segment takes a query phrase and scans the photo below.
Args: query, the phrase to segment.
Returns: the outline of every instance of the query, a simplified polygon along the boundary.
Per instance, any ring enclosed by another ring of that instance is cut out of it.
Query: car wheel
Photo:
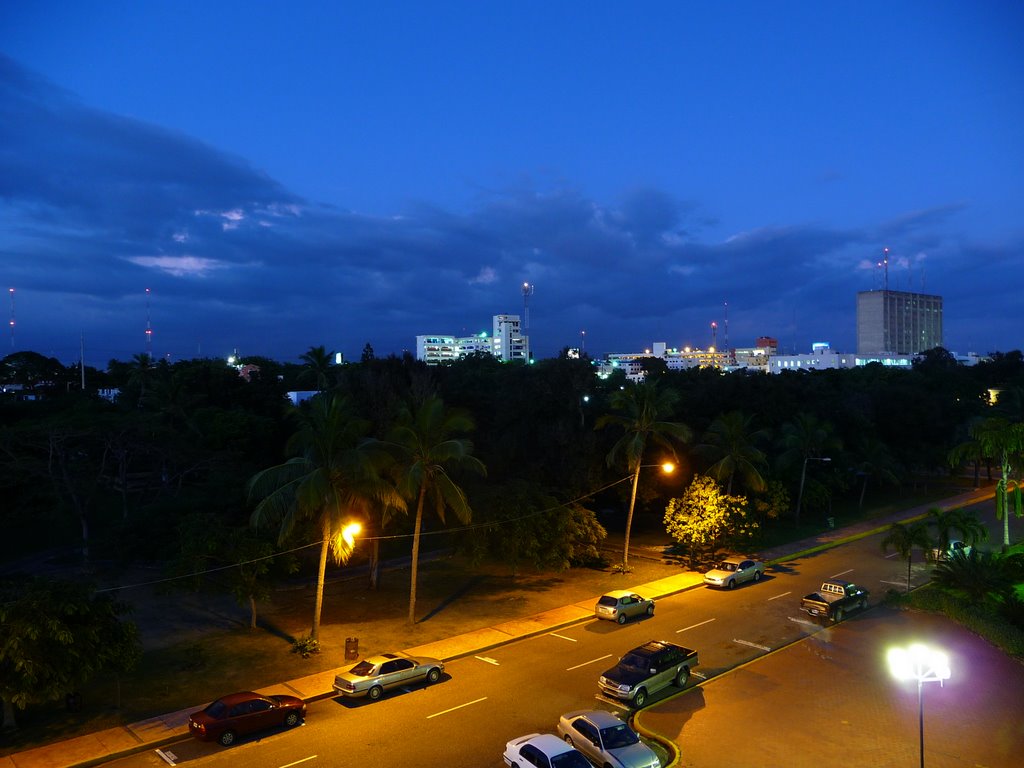
[[[369,689],[367,696],[370,700],[375,701],[379,700],[383,693],[383,689],[379,686],[374,686]]]
[[[297,725],[299,721],[299,717],[298,713],[293,711],[287,714],[284,720],[284,725],[289,728],[293,727]]]
[[[617,617],[617,620],[616,618],[618,624],[622,625],[626,623],[627,618],[624,613],[620,613]]]
[[[859,606],[860,610],[864,610],[867,606],[867,604],[866,600],[861,600],[859,604]]]
[[[756,582],[760,581],[762,574],[760,571],[755,571],[753,576],[753,580]]]
[[[638,688],[636,694],[633,698],[633,706],[638,709],[647,703],[647,688]]]
[[[833,620],[838,623],[842,620],[843,616],[843,609],[839,608],[834,612],[833,616]]]
[[[684,688],[687,683],[689,678],[689,672],[688,668],[684,667],[678,671],[675,680],[675,685],[680,688]]]
[[[734,579],[730,579],[727,584],[727,589],[731,590],[735,588],[736,584]]]
[[[564,738],[565,743],[574,748],[574,744],[573,740],[571,736],[567,734]]]
[[[655,608],[654,604],[652,604],[647,607],[646,612],[647,616],[653,616],[654,614]]]
[[[226,747],[231,745],[235,742],[236,736],[234,732],[229,730],[227,730],[222,733],[218,739],[218,741],[222,746]]]
[[[438,668],[431,668],[428,672],[426,676],[427,682],[432,684],[437,682],[440,678],[441,674]]]

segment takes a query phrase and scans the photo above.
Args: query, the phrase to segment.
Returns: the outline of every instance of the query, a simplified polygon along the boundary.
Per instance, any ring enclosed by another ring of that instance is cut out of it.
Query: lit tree
[[[697,474],[681,498],[671,499],[665,509],[664,522],[668,533],[689,551],[691,565],[696,565],[698,561],[715,552],[726,541],[746,541],[753,537],[759,527],[748,512],[747,498],[723,493],[717,482],[710,477]]]

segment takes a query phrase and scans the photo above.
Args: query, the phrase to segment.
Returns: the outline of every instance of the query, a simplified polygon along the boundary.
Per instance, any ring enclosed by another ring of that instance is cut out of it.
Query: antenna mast
[[[145,332],[146,346],[146,353],[149,360],[153,360],[152,351],[152,333],[150,313],[150,290],[147,286],[145,290],[146,298],[146,319],[147,319]]]
[[[13,287],[9,289],[10,303],[10,333],[11,349],[14,350],[15,346],[15,297],[14,299],[15,290]]]
[[[883,250],[884,283],[884,289],[887,293],[889,289],[888,270],[888,254],[889,250],[886,246]]]
[[[523,335],[528,337],[529,327],[529,316],[528,301],[529,297],[533,295],[534,291],[534,286],[528,282],[524,282],[522,286],[523,302],[524,306],[523,329]]]

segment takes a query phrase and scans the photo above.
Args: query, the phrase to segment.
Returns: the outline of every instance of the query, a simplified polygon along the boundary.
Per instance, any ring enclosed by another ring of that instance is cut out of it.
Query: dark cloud
[[[983,279],[987,270],[1012,270],[1020,248],[960,244],[944,232],[958,204],[908,213],[864,231],[805,224],[738,232],[723,241],[697,241],[696,234],[716,225],[716,215],[655,188],[634,189],[616,205],[605,205],[570,187],[541,191],[527,187],[483,193],[471,210],[455,212],[424,202],[392,217],[369,216],[304,200],[242,160],[180,134],[92,109],[0,56],[0,252],[6,280],[18,289],[18,345],[73,359],[83,333],[97,364],[141,351],[147,317],[154,326],[153,352],[178,357],[239,351],[288,359],[319,343],[356,357],[367,340],[382,354],[412,348],[417,333],[468,333],[489,327],[492,314],[522,311],[521,283],[535,284],[530,311],[534,348],[542,357],[579,342],[585,328],[588,352],[632,351],[654,342],[709,344],[709,323],[715,319],[724,335],[725,303],[729,303],[731,344],[744,346],[763,333],[800,350],[823,338],[846,350],[853,348],[855,292],[874,287],[864,258],[886,244],[905,257],[907,274],[928,274],[928,289],[940,293],[954,288],[984,301],[951,303],[964,323],[978,323],[978,339],[1000,305],[1021,304],[1003,283],[994,288]]]

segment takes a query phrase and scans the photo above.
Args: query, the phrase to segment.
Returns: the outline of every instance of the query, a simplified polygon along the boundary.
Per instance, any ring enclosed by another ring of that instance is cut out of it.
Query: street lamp
[[[929,648],[922,644],[914,644],[906,648],[891,648],[886,655],[891,674],[899,680],[913,679],[917,681],[919,712],[919,734],[920,768],[924,768],[924,743],[922,687],[925,682],[939,682],[941,687],[943,682],[951,677],[948,656],[943,652]]]
[[[799,525],[802,500],[804,486],[806,474],[807,462],[810,461],[814,461],[831,462],[831,457],[805,457],[803,462],[796,509],[796,524]]]
[[[633,516],[638,485],[639,475],[642,468],[659,466],[665,474],[671,474],[675,468],[675,464],[667,461],[659,464],[638,465],[632,475],[633,482],[630,503],[627,518],[624,539],[623,559],[621,566],[624,573],[628,568],[628,554],[632,520]],[[627,476],[623,481],[630,478]]]

